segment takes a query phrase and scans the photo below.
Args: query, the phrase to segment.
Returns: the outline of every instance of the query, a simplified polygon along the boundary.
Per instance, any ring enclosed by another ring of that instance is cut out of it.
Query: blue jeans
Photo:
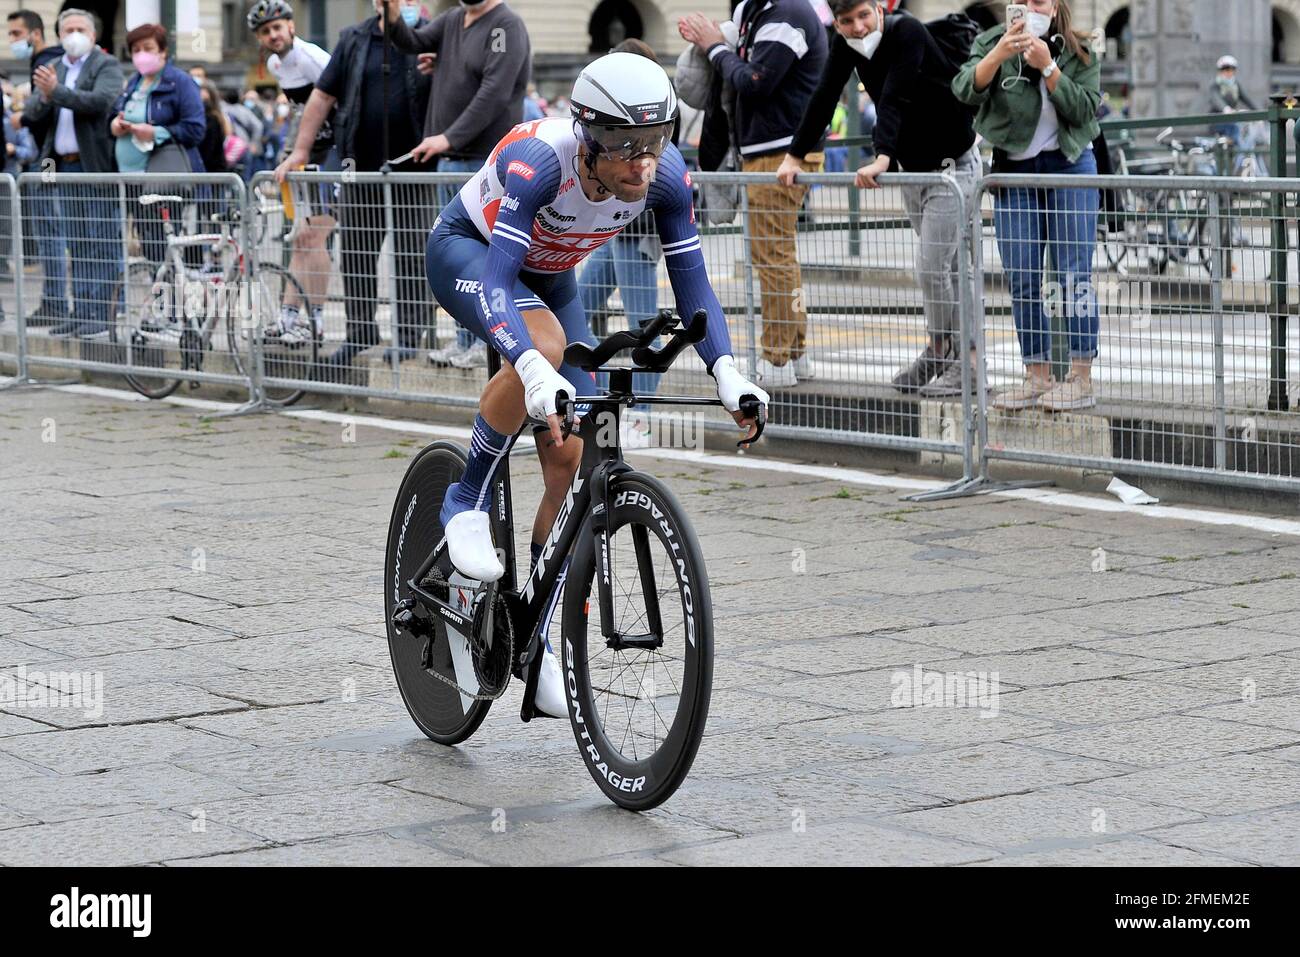
[[[838,173],[847,171],[848,147],[827,145],[824,152],[824,171],[828,173]]]
[[[1067,320],[1070,358],[1089,359],[1096,357],[1099,325],[1095,291],[1092,281],[1092,263],[1096,241],[1099,192],[1096,188],[1016,188],[996,190],[995,230],[999,252],[1011,291],[1013,314],[1024,363],[1039,363],[1051,360],[1051,324],[1042,290],[1045,251],[1050,253],[1052,266],[1061,285],[1060,301]],[[1059,150],[1046,152],[1029,160],[1008,162],[999,172],[1045,175],[1096,175],[1096,159],[1089,147],[1071,164]]]
[[[53,185],[42,184],[31,187],[34,213],[33,224],[36,243],[43,274],[43,281],[41,302],[65,312],[68,308],[67,273],[66,263],[67,239],[64,220],[64,212],[57,187]]]
[[[617,287],[620,292],[630,327],[639,327],[657,315],[657,261],[649,257],[638,248],[640,238],[618,235],[595,250],[587,259],[578,280],[579,296],[587,316],[605,309],[609,298]],[[634,373],[633,388],[638,394],[654,395],[657,391],[661,373]]]
[[[120,216],[116,192],[109,194],[103,186],[59,183],[57,187],[66,223],[75,316],[78,321],[106,325],[110,322],[114,286],[124,272]],[[78,173],[83,171],[82,164],[75,162],[62,165],[59,172]]]
[[[486,160],[474,159],[444,159],[438,161],[436,171],[449,173],[460,172],[473,173],[478,171]],[[446,207],[457,194],[460,188],[453,185],[438,185],[437,190],[437,199],[439,211]],[[474,341],[474,336],[462,325],[457,322],[456,333],[456,344],[463,349],[468,349]]]

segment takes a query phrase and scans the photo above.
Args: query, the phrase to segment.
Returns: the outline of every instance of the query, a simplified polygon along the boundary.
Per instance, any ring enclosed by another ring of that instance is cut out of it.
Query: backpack
[[[924,25],[934,40],[945,62],[946,74],[943,78],[950,81],[965,64],[969,58],[975,39],[981,31],[979,25],[969,16],[963,13],[952,13],[942,18],[925,22]],[[890,16],[911,16],[904,10]]]

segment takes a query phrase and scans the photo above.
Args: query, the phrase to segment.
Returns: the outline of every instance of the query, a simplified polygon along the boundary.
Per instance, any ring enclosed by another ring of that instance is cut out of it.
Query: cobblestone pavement
[[[424,438],[357,424],[353,442],[339,424],[269,416],[205,421],[188,408],[45,390],[0,396],[0,769],[0,864],[478,864],[483,863],[1300,864],[1300,538],[1239,527],[1155,519],[992,497],[913,507],[894,491],[781,472],[639,459],[678,490],[699,530],[712,577],[718,653],[710,729],[686,785],[666,806],[637,816],[608,805],[590,779],[563,722],[519,723],[516,685],[467,744],[450,750],[423,739],[405,712],[388,667],[380,587],[386,524],[399,477]],[[55,672],[102,675],[102,708],[40,706],[40,681]],[[940,707],[930,675],[974,673],[999,680],[997,696]],[[541,488],[532,463],[516,459],[521,515]]]

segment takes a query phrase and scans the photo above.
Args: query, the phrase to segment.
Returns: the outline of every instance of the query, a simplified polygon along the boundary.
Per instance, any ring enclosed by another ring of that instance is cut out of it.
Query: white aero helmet
[[[658,156],[671,137],[673,126],[679,112],[676,92],[667,74],[656,61],[634,53],[618,52],[603,56],[584,67],[575,82],[570,100],[572,115],[592,156],[604,155],[619,159],[628,159],[648,153]]]

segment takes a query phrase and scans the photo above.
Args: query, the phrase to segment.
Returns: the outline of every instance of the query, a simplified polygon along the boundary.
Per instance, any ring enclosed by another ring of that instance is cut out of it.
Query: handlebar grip
[[[762,435],[765,429],[766,419],[766,408],[755,395],[746,393],[740,397],[739,409],[743,418],[755,420],[756,431],[753,437],[737,442],[737,448],[744,449],[758,440]]]

